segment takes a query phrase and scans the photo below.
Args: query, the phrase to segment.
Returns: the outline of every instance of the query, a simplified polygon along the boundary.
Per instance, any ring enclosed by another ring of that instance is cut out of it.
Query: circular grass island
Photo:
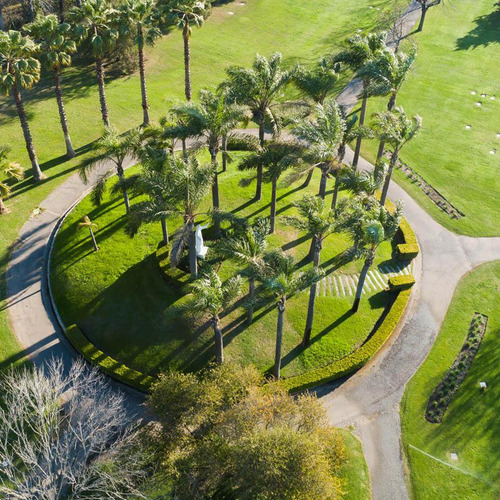
[[[106,355],[114,363],[151,376],[171,370],[198,371],[213,362],[215,354],[213,329],[207,318],[193,318],[183,307],[190,295],[189,280],[173,280],[168,264],[168,253],[162,245],[162,230],[159,223],[143,225],[133,239],[126,233],[127,219],[122,198],[108,190],[100,206],[94,207],[89,195],[76,205],[66,217],[57,233],[51,255],[50,280],[53,299],[65,326],[75,325],[98,355],[90,358],[99,364]],[[328,378],[328,368],[339,364],[339,370],[332,370],[331,378],[353,371],[367,361],[366,353],[356,358],[381,327],[385,328],[382,339],[369,349],[368,359],[390,335],[401,316],[410,293],[392,293],[387,290],[387,279],[397,274],[404,275],[411,272],[412,263],[395,258],[397,243],[406,243],[399,232],[393,241],[381,243],[367,279],[358,313],[351,312],[357,280],[363,260],[350,260],[347,256],[352,243],[347,234],[333,233],[325,239],[321,255],[321,267],[325,273],[318,285],[311,344],[305,349],[301,346],[305,325],[309,294],[308,290],[298,293],[288,300],[284,322],[281,376],[292,382],[290,387],[312,386]],[[267,373],[273,366],[275,353],[277,310],[274,300],[263,300],[255,307],[253,323],[248,326],[245,302],[248,286],[244,281],[241,297],[221,316],[225,360],[241,364],[252,364]],[[313,265],[308,258],[311,241],[309,236],[284,224],[280,217],[298,213],[294,204],[307,193],[317,194],[320,172],[316,172],[307,188],[302,181],[278,189],[276,230],[268,239],[268,248],[281,248],[296,260],[298,268],[305,270]],[[255,186],[239,183],[249,175],[231,164],[228,170],[219,174],[220,208],[250,220],[270,214],[271,184],[264,184],[261,201],[254,201]],[[242,267],[231,260],[223,260],[217,270],[223,281],[242,271]],[[88,231],[77,229],[85,215],[98,227],[95,233],[99,251],[95,252]],[[208,248],[207,261],[214,253],[219,240],[204,240]],[[172,235],[181,224],[180,219],[167,222]],[[207,196],[200,211],[205,212],[211,208],[211,197]],[[327,192],[326,204],[331,204],[333,184]],[[399,301],[389,325],[383,325],[390,317],[399,296]],[[140,167],[131,167],[126,176],[138,171]],[[131,198],[131,204],[140,202],[140,196]],[[79,341],[73,342],[78,349],[85,350]],[[349,196],[346,191],[340,191],[340,197]],[[345,360],[355,357],[354,361],[342,364]],[[210,229],[203,233],[206,239],[210,233]],[[127,376],[117,377],[127,382]],[[306,376],[304,385],[299,381]]]

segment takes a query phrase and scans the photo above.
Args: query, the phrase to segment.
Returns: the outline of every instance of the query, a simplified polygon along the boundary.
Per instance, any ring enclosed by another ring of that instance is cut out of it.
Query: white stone
[[[484,94],[483,92],[481,95],[482,98],[485,98],[486,96],[485,92]]]
[[[487,387],[487,386],[486,382],[482,381],[480,381],[479,384],[481,389],[486,389]]]
[[[493,149],[488,152],[492,155],[493,155],[497,152],[495,151],[497,150]]]
[[[197,225],[196,227],[195,240],[195,245],[196,249],[197,257],[202,259],[206,256],[208,249],[209,248],[204,245],[204,242],[202,234],[202,230],[207,228],[209,224],[205,225]]]
[[[495,96],[491,96],[490,99],[491,100],[495,100]]]
[[[467,125],[465,126],[466,130],[470,130],[471,128],[471,126],[469,125]]]
[[[471,91],[471,95],[476,95],[476,91],[472,90],[474,91]]]
[[[500,133],[497,133],[496,136],[497,139],[500,139]]]
[[[456,461],[457,459],[458,461],[458,454],[453,452],[451,452],[450,455],[451,459]]]
[[[230,15],[234,15],[234,12],[230,11],[228,11],[229,16]]]

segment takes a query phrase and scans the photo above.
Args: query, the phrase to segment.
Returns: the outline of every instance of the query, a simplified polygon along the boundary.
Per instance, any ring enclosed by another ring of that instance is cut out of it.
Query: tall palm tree
[[[153,123],[148,126],[142,131],[141,136],[148,145],[156,149],[163,149],[167,150],[173,155],[177,145],[178,141],[181,141],[183,156],[186,157],[188,152],[186,141],[191,137],[192,131],[184,121],[184,117],[180,117],[171,110],[167,115],[161,118],[158,123]]]
[[[287,300],[296,293],[303,290],[317,282],[321,276],[321,272],[315,268],[311,269],[306,272],[297,271],[293,257],[285,254],[282,250],[278,249],[265,254],[265,260],[269,275],[264,284],[265,287],[275,298],[278,311],[278,315],[276,337],[275,360],[273,370],[273,374],[276,379],[280,379],[282,343],[284,318]]]
[[[95,61],[95,67],[100,99],[100,105],[103,122],[106,127],[110,127],[109,114],[105,90],[105,79],[104,60],[115,44],[118,37],[118,31],[115,27],[118,13],[107,0],[83,0],[81,7],[74,7],[69,11],[68,20],[75,25],[75,34],[81,40],[85,39],[89,41]]]
[[[185,79],[185,95],[187,100],[190,101],[192,96],[190,66],[190,40],[193,26],[201,27],[206,19],[208,18],[211,12],[211,5],[210,1],[202,0],[166,0],[166,8],[169,16],[176,25],[181,29],[184,43],[184,57]]]
[[[277,52],[269,58],[257,54],[251,69],[238,66],[229,67],[226,71],[228,76],[228,81],[223,83],[223,87],[228,89],[228,99],[241,104],[246,104],[252,112],[259,128],[259,139],[261,147],[264,147],[265,135],[265,126],[266,120],[270,121],[275,137],[279,134],[281,127],[281,120],[277,112],[278,100],[282,95],[285,86],[292,80],[294,72],[290,70],[285,70],[282,65],[282,54]],[[257,173],[257,182],[255,200],[260,200],[262,195],[262,168],[258,168]]]
[[[336,231],[337,224],[334,212],[331,210],[326,210],[324,200],[318,197],[310,195],[305,195],[300,201],[295,204],[299,212],[299,216],[291,216],[283,217],[284,223],[289,225],[307,233],[312,237],[315,243],[313,265],[316,270],[319,270],[320,258],[323,242],[328,236]],[[316,294],[317,290],[316,282],[310,286],[308,311],[302,346],[307,347],[310,343],[311,335],[313,324]]]
[[[257,151],[250,154],[243,159],[237,167],[241,170],[247,170],[254,169],[263,172],[263,178],[264,182],[271,183],[272,187],[271,192],[270,220],[270,234],[274,233],[276,220],[277,186],[280,176],[288,169],[296,165],[300,162],[301,153],[303,148],[300,144],[293,142],[277,141],[273,141],[267,143]]]
[[[214,332],[216,359],[217,364],[222,364],[224,359],[223,348],[223,338],[220,323],[220,314],[239,296],[241,289],[241,276],[232,277],[223,283],[217,272],[213,271],[197,279],[191,286],[193,297],[189,302],[188,306],[190,311],[209,315]]]
[[[364,264],[358,282],[354,302],[352,308],[353,312],[357,313],[367,274],[375,258],[377,249],[382,242],[393,238],[399,226],[402,214],[402,206],[398,204],[393,214],[389,213],[384,207],[380,206],[375,217],[373,211],[369,211],[363,221],[363,230],[361,240],[361,247],[357,253],[357,258],[364,258]]]
[[[115,127],[108,127],[104,135],[97,141],[93,154],[82,162],[79,172],[81,178],[86,184],[90,173],[100,167],[104,167],[109,164],[113,164],[113,168],[109,168],[104,172],[100,174],[98,181],[94,187],[92,197],[93,201],[97,206],[101,203],[107,185],[107,181],[114,172],[122,182],[124,178],[124,171],[125,161],[135,157],[140,144],[139,134],[134,130],[124,135],[120,135]],[[130,207],[130,202],[127,190],[124,186],[122,190],[126,211],[128,214]]]
[[[377,58],[367,64],[366,71],[371,74],[372,82],[370,86],[372,94],[381,95],[389,95],[390,97],[387,106],[387,111],[392,111],[396,103],[397,95],[408,75],[412,65],[416,57],[416,50],[406,54],[400,51],[396,54],[390,51],[385,51]],[[381,140],[377,155],[377,162],[383,156],[385,142]]]
[[[264,262],[263,258],[268,246],[267,241],[267,237],[269,233],[269,223],[266,219],[258,218],[252,225],[248,225],[241,233],[221,240],[219,249],[224,257],[232,259],[246,267],[241,274],[247,278],[249,283],[248,316],[248,324],[252,324],[255,301],[256,289],[256,281],[262,278],[263,274]]]
[[[130,36],[136,45],[138,51],[139,69],[143,114],[143,127],[149,125],[150,119],[146,80],[145,62],[144,49],[145,45],[154,45],[155,40],[160,37],[162,33],[159,28],[160,20],[160,13],[154,0],[126,0],[120,7],[120,33],[125,36]]]
[[[60,121],[65,139],[66,147],[66,154],[68,158],[73,158],[75,154],[70,137],[64,103],[61,85],[61,76],[62,68],[71,65],[72,59],[71,55],[78,50],[76,44],[72,37],[70,24],[64,23],[59,24],[58,19],[56,15],[51,14],[47,16],[38,18],[32,23],[25,26],[24,30],[36,40],[40,46],[40,58],[42,63],[53,75],[55,94],[59,112]]]
[[[46,178],[40,169],[22,97],[21,88],[30,89],[40,78],[40,63],[35,57],[39,49],[38,45],[29,37],[23,36],[19,31],[0,32],[0,92],[7,95],[10,91],[14,98],[23,133],[28,154],[32,167],[32,173],[35,180],[40,181]]]
[[[392,147],[392,151],[380,201],[381,205],[385,204],[393,170],[398,160],[400,152],[404,145],[417,135],[422,125],[422,118],[418,115],[414,115],[411,119],[407,116],[402,107],[396,107],[391,111],[387,111],[375,114],[372,126],[372,130],[377,138]]]
[[[11,149],[7,147],[0,147],[0,215],[9,212],[9,209],[4,205],[3,199],[8,197],[11,193],[11,188],[8,181],[18,181],[24,178],[24,169],[17,163],[9,161],[7,157]]]
[[[199,95],[199,103],[187,103],[173,108],[172,112],[181,118],[193,137],[204,138],[210,155],[214,173],[212,192],[214,210],[220,207],[219,198],[217,163],[217,157],[222,146],[222,140],[242,121],[246,121],[250,118],[247,106],[227,102],[226,95],[223,91],[214,92],[204,88]]]
[[[369,88],[371,81],[371,73],[366,70],[367,65],[384,51],[387,50],[385,42],[386,36],[385,32],[379,33],[371,33],[367,35],[357,35],[347,40],[346,45],[346,49],[335,56],[334,61],[344,63],[354,71],[357,78],[361,78],[363,85],[361,94],[362,102],[359,117],[359,126],[362,127],[365,121],[368,98],[372,95]],[[357,167],[361,146],[362,137],[360,134],[357,138],[352,166]]]
[[[423,29],[424,24],[426,15],[428,10],[432,7],[438,5],[443,1],[441,0],[415,0],[420,4],[421,8],[421,15],[420,19],[419,24],[416,31],[420,33]]]
[[[77,225],[77,229],[88,228],[91,238],[93,245],[94,250],[95,252],[99,251],[99,248],[97,244],[94,232],[94,230],[98,230],[98,225],[90,220],[90,219],[87,215],[83,217],[82,222],[81,222]]]

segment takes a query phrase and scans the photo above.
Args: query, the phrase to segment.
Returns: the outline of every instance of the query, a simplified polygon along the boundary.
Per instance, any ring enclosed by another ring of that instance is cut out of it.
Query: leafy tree
[[[420,19],[419,24],[416,31],[420,33],[423,29],[424,24],[426,15],[428,10],[432,7],[441,4],[442,0],[415,0],[420,4],[421,8],[421,15]]]
[[[160,37],[162,33],[159,28],[160,20],[160,13],[154,0],[126,0],[120,7],[120,23],[119,25],[121,34],[132,38],[138,50],[139,68],[143,114],[143,127],[148,126],[150,121],[146,79],[144,48],[147,45],[154,45],[155,40]]]
[[[216,359],[217,364],[222,364],[224,359],[223,352],[223,338],[220,323],[220,314],[230,306],[236,299],[239,295],[241,290],[241,276],[232,277],[223,283],[218,274],[214,270],[196,280],[191,286],[193,297],[189,302],[187,306],[191,312],[209,315],[214,332]]]
[[[335,91],[340,75],[340,64],[330,64],[326,58],[320,58],[316,66],[311,69],[307,69],[301,66],[297,67],[294,76],[293,81],[295,85],[303,95],[311,99],[316,104],[323,104],[326,98]]]
[[[70,9],[68,17],[69,21],[75,25],[75,34],[81,40],[88,40],[90,44],[95,61],[96,76],[99,90],[100,104],[102,117],[105,127],[110,127],[109,114],[105,90],[105,73],[103,61],[113,48],[118,38],[118,31],[115,25],[117,20],[118,13],[107,0],[83,0],[80,7],[74,7]]]
[[[259,127],[259,139],[261,147],[264,147],[265,135],[265,126],[266,120],[270,122],[273,130],[273,135],[277,136],[281,128],[281,120],[277,112],[278,102],[286,85],[291,82],[294,72],[283,68],[282,63],[282,54],[277,52],[269,58],[257,54],[251,69],[238,66],[229,67],[226,71],[229,79],[221,85],[228,90],[228,96],[229,100],[249,106]],[[262,195],[262,183],[263,169],[259,167],[257,171],[257,182],[255,200],[260,200]]]
[[[331,234],[336,232],[337,224],[334,212],[331,210],[326,210],[324,200],[318,197],[310,195],[305,195],[300,201],[295,204],[299,212],[299,216],[288,216],[283,218],[284,223],[296,228],[307,233],[313,238],[314,244],[314,256],[313,265],[316,270],[319,270],[321,252],[324,240]],[[317,285],[314,283],[310,286],[308,310],[306,324],[302,345],[306,347],[310,344],[311,332],[312,332]]]
[[[403,146],[417,135],[421,127],[422,121],[420,115],[414,115],[411,119],[407,116],[402,107],[395,107],[392,111],[388,111],[375,114],[372,127],[375,137],[388,144],[392,149],[390,160],[382,192],[380,203],[384,205],[386,200],[392,174],[392,172],[398,160],[400,152]]]
[[[77,229],[88,228],[90,234],[94,249],[95,252],[99,251],[99,248],[97,244],[94,232],[94,230],[98,230],[98,225],[90,220],[90,219],[87,215],[83,217],[82,222],[78,223]]]
[[[264,258],[268,268],[268,277],[264,283],[265,288],[275,297],[278,313],[276,340],[275,361],[273,369],[273,374],[276,379],[280,379],[282,342],[284,318],[287,300],[296,293],[316,284],[322,275],[321,269],[313,268],[305,272],[297,271],[293,257],[286,255],[281,249],[268,252]]]
[[[243,159],[237,167],[241,170],[245,170],[254,169],[263,172],[263,180],[272,184],[272,188],[270,214],[270,234],[274,233],[276,220],[277,187],[278,181],[283,172],[297,164],[299,160],[302,147],[298,143],[281,141],[275,141],[267,143],[257,151],[250,154]]]
[[[124,135],[120,135],[115,127],[108,127],[105,133],[97,142],[92,155],[82,162],[79,173],[83,181],[87,184],[89,174],[96,169],[104,167],[110,163],[114,165],[114,170],[122,182],[124,178],[124,170],[125,162],[135,157],[138,148],[140,144],[140,139],[137,131],[133,130]],[[97,206],[101,203],[109,179],[113,172],[113,169],[107,169],[105,172],[100,174],[97,182],[94,187],[92,195],[92,200]],[[127,214],[130,209],[130,204],[127,190],[124,186],[122,190]]]
[[[73,158],[75,154],[70,137],[63,98],[61,83],[61,76],[62,68],[71,65],[72,61],[71,55],[78,50],[76,44],[72,37],[70,24],[64,23],[59,24],[58,19],[56,15],[51,14],[47,16],[38,18],[32,23],[25,26],[23,29],[39,43],[40,49],[40,58],[43,64],[53,75],[55,94],[58,107],[61,126],[64,134],[66,146],[66,154],[68,158]]]
[[[30,89],[40,78],[40,63],[35,57],[39,49],[38,45],[29,37],[23,36],[19,31],[0,32],[0,92],[6,95],[11,92],[14,98],[23,133],[28,154],[32,167],[32,173],[35,181],[40,181],[46,178],[40,169],[22,97],[21,88]]]
[[[159,418],[159,426],[150,429],[150,439],[163,452],[162,461],[172,478],[176,498],[181,500],[211,498],[236,498],[240,500],[270,500],[280,498],[303,500],[330,500],[342,498],[343,485],[339,478],[340,467],[345,463],[345,446],[339,432],[328,425],[325,410],[316,397],[308,394],[293,398],[278,384],[264,384],[261,374],[253,367],[239,368],[228,362],[200,375],[173,373],[161,376],[159,382],[153,387],[148,405]]]
[[[11,149],[7,147],[0,147],[0,215],[10,212],[9,210],[5,205],[2,198],[7,198],[11,193],[11,188],[8,182],[9,180],[18,181],[24,178],[24,169],[17,163],[8,161],[7,156]]]

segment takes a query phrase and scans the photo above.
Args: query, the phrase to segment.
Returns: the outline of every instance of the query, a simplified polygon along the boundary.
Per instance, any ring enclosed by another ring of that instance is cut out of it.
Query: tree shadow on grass
[[[492,13],[477,17],[473,22],[477,25],[466,35],[456,40],[456,50],[465,50],[474,49],[478,47],[487,47],[492,44],[500,43],[500,8],[498,7]],[[490,62],[495,65],[495,60]]]

